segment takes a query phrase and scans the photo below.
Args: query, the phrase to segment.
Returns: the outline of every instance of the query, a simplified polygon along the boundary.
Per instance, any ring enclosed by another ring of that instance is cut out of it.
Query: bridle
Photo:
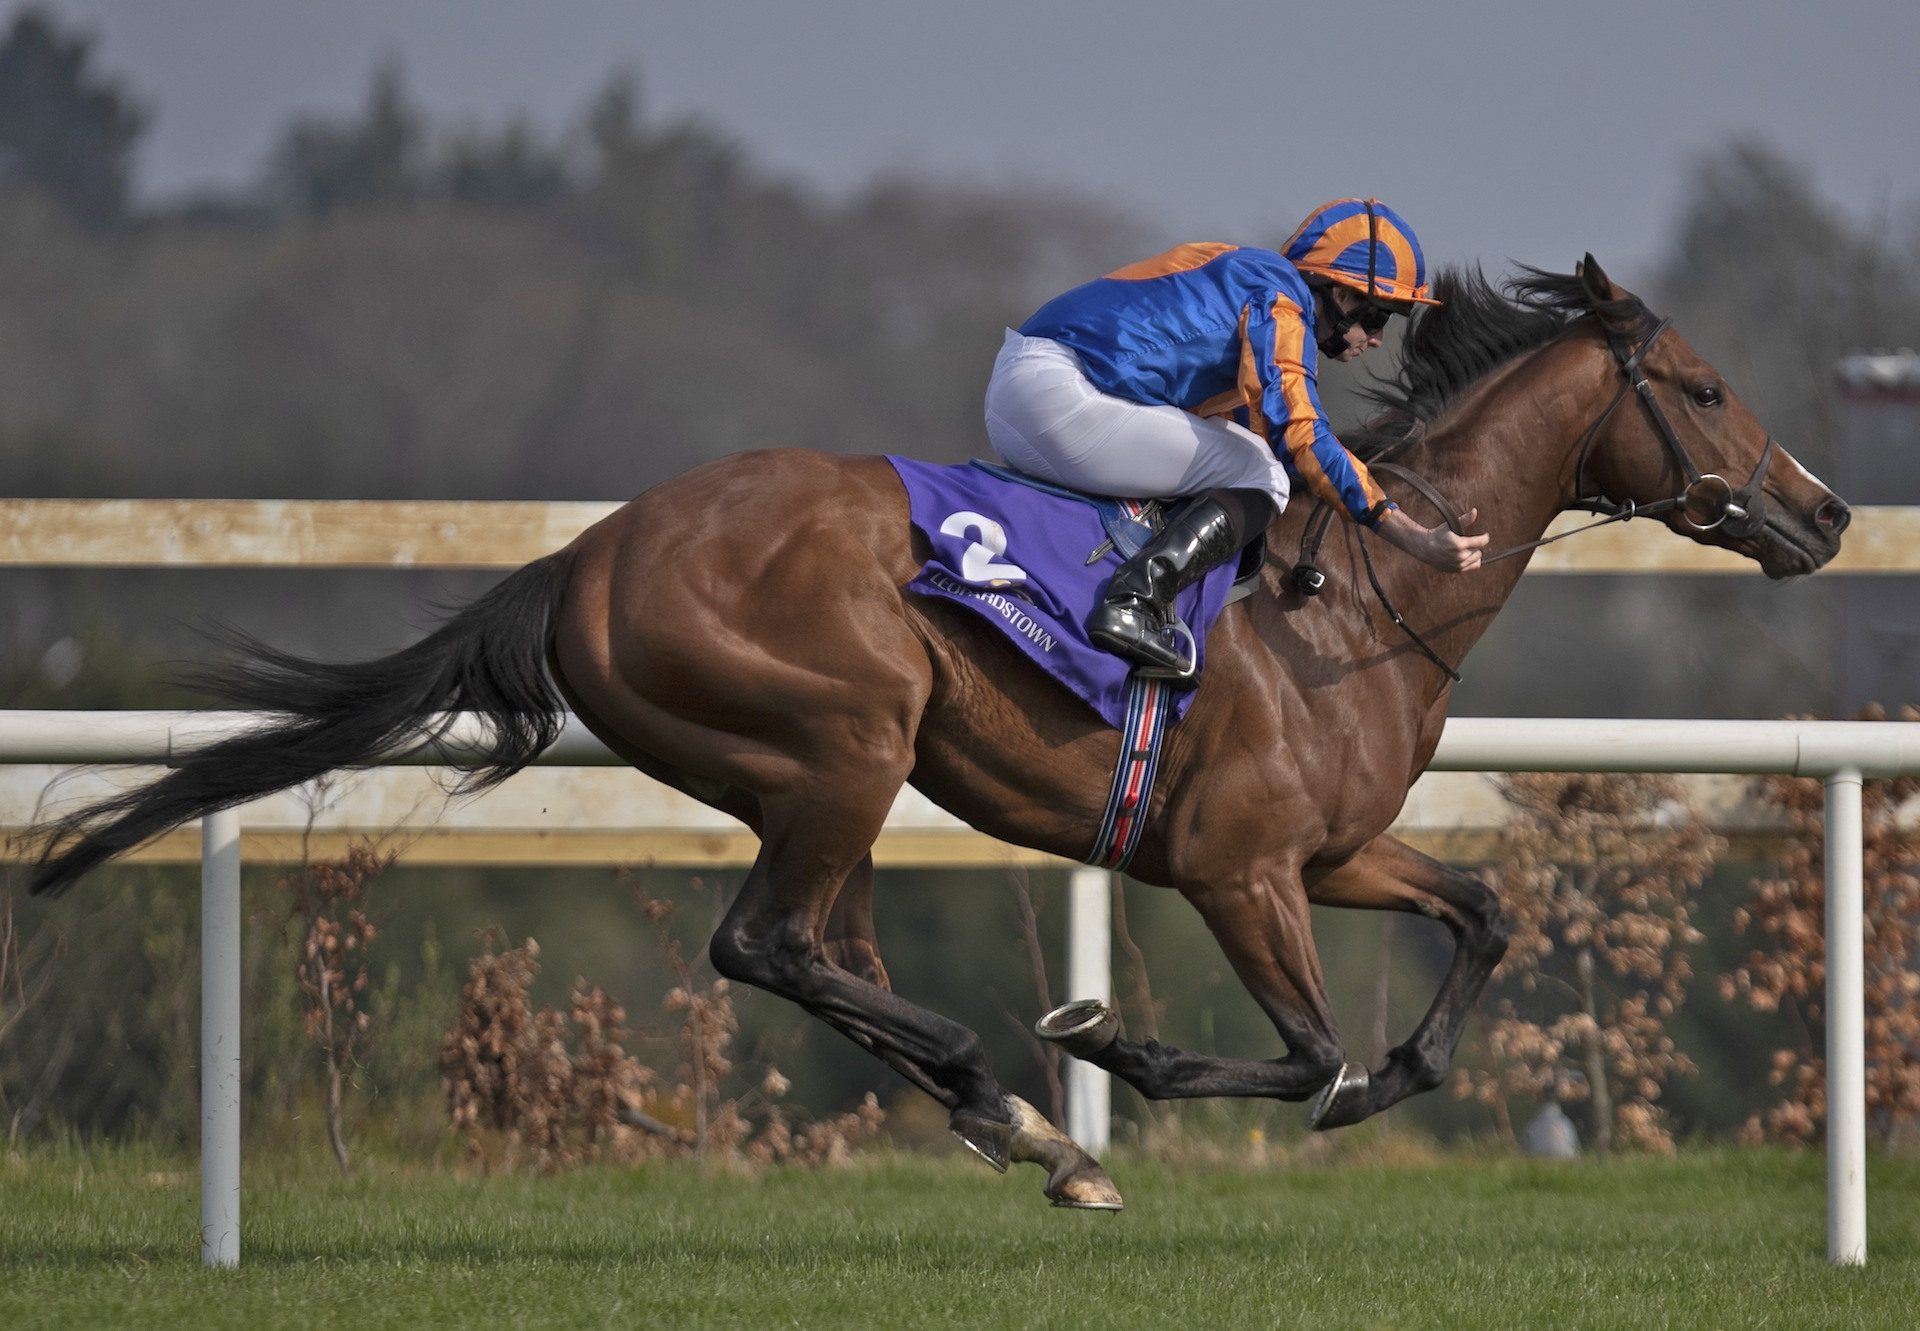
[[[1765,525],[1765,503],[1762,488],[1776,445],[1771,433],[1749,480],[1738,488],[1717,474],[1699,470],[1656,398],[1643,366],[1647,354],[1672,321],[1664,317],[1633,351],[1611,335],[1607,342],[1625,380],[1609,404],[1582,434],[1574,480],[1575,497],[1565,508],[1603,515],[1600,520],[1561,534],[1516,545],[1481,558],[1482,566],[1613,523],[1677,511],[1694,531],[1722,530],[1736,540],[1754,535]],[[1630,392],[1636,395],[1655,431],[1686,479],[1678,494],[1644,505],[1587,492],[1586,471],[1599,433]],[[1334,512],[1324,504],[1309,520],[1302,539],[1301,558],[1291,574],[1294,585],[1306,597],[1316,596],[1325,585],[1325,575],[1313,563]],[[1423,654],[1457,682],[1463,677],[1400,616],[1377,579],[1363,531],[1359,540],[1370,584],[1389,616]],[[1377,461],[1369,466],[1405,481],[1439,511],[1454,534],[1465,535],[1460,513],[1426,480],[1405,467]]]
[[[1679,510],[1684,521],[1697,532],[1721,529],[1736,540],[1752,536],[1765,524],[1765,504],[1761,488],[1776,446],[1770,432],[1763,452],[1747,482],[1737,489],[1716,473],[1703,473],[1692,459],[1656,398],[1642,365],[1650,349],[1672,321],[1663,318],[1631,354],[1617,339],[1609,337],[1609,346],[1626,380],[1602,414],[1588,428],[1582,438],[1575,478],[1575,499],[1567,508],[1603,514],[1609,523]],[[1687,480],[1679,494],[1644,506],[1599,495],[1586,495],[1586,468],[1599,432],[1630,390],[1637,395],[1649,420]],[[1485,563],[1605,524],[1590,524],[1578,531],[1512,548],[1481,561]]]

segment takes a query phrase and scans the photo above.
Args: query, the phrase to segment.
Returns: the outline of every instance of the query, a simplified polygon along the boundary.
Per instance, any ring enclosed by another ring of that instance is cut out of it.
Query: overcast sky
[[[1920,199],[1920,0],[1759,0],[1711,4],[1674,0],[1481,0],[1315,4],[1229,0],[945,0],[307,0],[43,0],[40,6],[97,34],[96,61],[144,97],[155,115],[140,156],[140,189],[149,199],[250,179],[291,114],[348,113],[362,104],[374,64],[397,56],[412,94],[438,122],[496,124],[519,112],[550,132],[566,128],[617,67],[639,72],[650,118],[696,114],[766,167],[832,197],[892,169],[993,184],[1058,184],[1117,204],[1176,239],[1275,240],[1315,203],[1343,194],[1374,193],[1413,220],[1433,260],[1529,261],[1565,270],[1587,248],[1627,276],[1661,259],[1691,162],[1739,134],[1759,138],[1812,169],[1819,190],[1858,218],[1908,217]]]

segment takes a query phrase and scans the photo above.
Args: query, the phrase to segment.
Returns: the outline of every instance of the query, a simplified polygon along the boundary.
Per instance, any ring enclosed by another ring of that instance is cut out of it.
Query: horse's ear
[[[1618,299],[1624,294],[1609,278],[1590,251],[1575,268],[1575,274],[1580,278],[1591,307],[1598,307]]]
[[[1614,283],[1591,253],[1587,253],[1574,270],[1580,282],[1590,310],[1611,332],[1625,332],[1633,322],[1632,314],[1638,307],[1638,301],[1630,292]]]

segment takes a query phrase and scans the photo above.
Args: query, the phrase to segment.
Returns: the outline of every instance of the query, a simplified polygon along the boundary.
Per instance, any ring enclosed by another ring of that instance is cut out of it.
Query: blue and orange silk
[[[1042,306],[1019,330],[1025,336],[1053,339],[1074,350],[1090,381],[1102,391],[1134,402],[1171,405],[1201,415],[1234,415],[1276,449],[1292,480],[1361,523],[1374,527],[1390,503],[1363,463],[1342,445],[1328,426],[1318,395],[1314,302],[1304,276],[1283,255],[1266,249],[1211,243],[1185,245],[1073,289]]]

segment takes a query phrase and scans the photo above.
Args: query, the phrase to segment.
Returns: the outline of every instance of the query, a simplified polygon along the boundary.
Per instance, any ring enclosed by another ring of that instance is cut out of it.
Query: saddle
[[[1158,503],[1081,493],[987,464],[940,465],[887,455],[907,492],[910,521],[925,543],[925,563],[905,587],[909,593],[945,600],[974,614],[1116,728],[1124,728],[1133,663],[1092,643],[1086,626],[1114,572],[1158,532],[1165,517]],[[1194,633],[1196,670],[1201,666],[1206,633],[1228,601],[1237,575],[1260,567],[1257,547],[1242,568],[1223,564],[1176,597],[1175,613]],[[1188,690],[1168,705],[1176,720],[1191,699]]]
[[[1097,512],[1106,540],[1089,552],[1085,562],[1090,567],[1112,550],[1124,560],[1130,558],[1166,526],[1168,502],[1160,499],[1134,500],[1096,494],[1049,482],[982,459],[975,459],[969,464],[1000,480],[1090,505]],[[1266,561],[1266,538],[1264,532],[1240,551],[1232,585],[1223,605],[1229,605],[1251,594],[1258,584],[1260,572]]]

